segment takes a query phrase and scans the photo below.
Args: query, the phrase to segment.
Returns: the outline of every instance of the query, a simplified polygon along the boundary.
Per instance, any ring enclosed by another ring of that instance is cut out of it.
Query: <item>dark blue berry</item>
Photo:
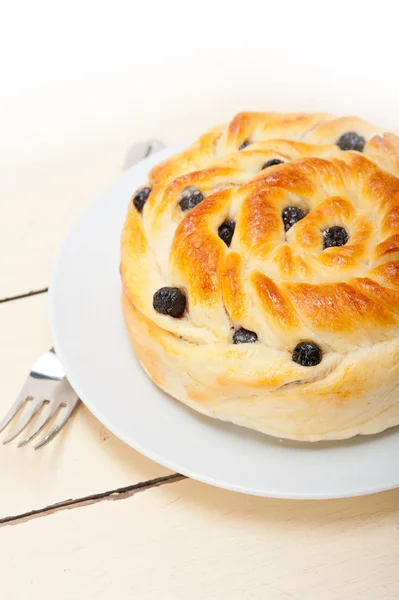
[[[180,289],[173,287],[162,287],[153,295],[153,307],[157,312],[177,318],[181,316],[184,312],[186,307],[186,297]]]
[[[322,350],[315,343],[311,342],[302,342],[297,344],[293,351],[292,358],[293,361],[303,366],[314,366],[320,363],[322,359]]]
[[[258,340],[257,334],[244,328],[240,328],[234,333],[233,338],[233,343],[235,344],[254,343]]]
[[[284,209],[282,213],[282,218],[284,225],[285,231],[287,231],[295,224],[306,216],[306,214],[303,210],[296,206],[289,206]]]
[[[266,169],[269,167],[284,163],[283,162],[283,161],[279,159],[272,159],[268,161],[262,166],[262,170]]]
[[[235,222],[230,220],[227,220],[222,223],[218,229],[218,233],[219,237],[223,240],[228,247],[230,247],[231,241],[234,234],[235,228]]]
[[[139,190],[136,193],[133,198],[133,203],[136,209],[140,212],[142,212],[144,206],[151,192],[151,188],[149,187],[144,187]]]
[[[336,246],[341,246],[345,245],[348,241],[349,237],[346,231],[343,227],[339,226],[333,226],[328,228],[323,231],[323,242],[324,248]]]
[[[361,136],[354,132],[347,132],[342,135],[337,142],[339,148],[344,151],[354,150],[362,153],[366,142],[365,138]]]
[[[201,191],[194,187],[187,187],[183,192],[179,203],[182,210],[185,211],[191,210],[193,208],[202,201],[204,197]]]
[[[239,147],[239,150],[243,150],[245,148],[249,145],[250,145],[250,141],[247,140],[243,142],[242,143]]]

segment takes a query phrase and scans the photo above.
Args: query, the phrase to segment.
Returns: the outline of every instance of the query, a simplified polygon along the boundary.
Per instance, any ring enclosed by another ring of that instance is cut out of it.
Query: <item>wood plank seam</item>
[[[13,296],[0,299],[0,304],[3,303],[12,301],[22,299],[41,294],[47,293],[49,288],[45,288],[37,290],[36,290],[21,294]]]
[[[16,515],[0,518],[0,527],[20,524],[36,518],[42,517],[67,509],[77,508],[108,500],[122,500],[130,497],[139,492],[143,492],[166,484],[178,482],[187,478],[177,472],[173,474],[138,483],[133,485],[115,489],[100,493],[90,495],[75,499],[70,499],[53,504],[43,508]]]

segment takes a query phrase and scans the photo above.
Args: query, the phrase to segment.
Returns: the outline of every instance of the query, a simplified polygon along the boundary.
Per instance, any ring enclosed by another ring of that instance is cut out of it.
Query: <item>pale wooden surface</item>
[[[2,593],[7,600],[19,600],[23,598],[52,598],[55,591],[57,599],[109,600],[135,598],[142,600],[230,599],[249,600],[393,600],[398,597],[399,529],[399,490],[368,498],[332,501],[280,501],[245,496],[211,488],[193,481],[186,480],[139,493],[121,501],[105,501],[90,506],[60,512],[0,530],[0,539],[7,552],[3,559]],[[24,578],[19,575],[24,564]]]
[[[0,300],[47,287],[55,254],[76,217],[120,172],[126,152],[133,141],[156,136],[168,143],[184,141],[242,109],[330,111],[340,114],[358,114],[392,130],[399,130],[398,81],[390,57],[396,57],[396,23],[381,6],[358,19],[357,4],[345,3],[345,16],[335,5],[323,27],[311,20],[321,9],[305,0],[288,8],[286,3],[263,4],[264,13],[248,1],[245,10],[226,12],[223,3],[196,12],[195,23],[180,23],[178,16],[187,13],[186,3],[179,9],[166,2],[155,10],[154,3],[141,3],[139,17],[133,4],[115,0],[111,8],[117,20],[111,26],[109,3],[71,0],[62,16],[56,3],[23,1],[9,4],[2,17],[0,43],[4,64],[0,102]],[[51,504],[97,495],[157,478],[170,473],[122,444],[82,407],[58,440],[39,452],[0,445],[0,521],[6,519],[0,531],[0,597],[9,600],[103,600],[291,600],[398,600],[399,592],[399,491],[348,500],[297,502],[245,497],[184,479],[119,497],[118,501],[91,498],[84,507],[77,503],[59,512],[43,510]],[[46,295],[0,303],[0,415],[14,399],[34,359],[51,345],[46,314]],[[40,511],[22,519],[6,520],[31,511]]]

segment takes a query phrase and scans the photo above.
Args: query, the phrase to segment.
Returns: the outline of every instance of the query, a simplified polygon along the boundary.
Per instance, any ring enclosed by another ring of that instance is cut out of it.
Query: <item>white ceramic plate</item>
[[[173,470],[210,484],[250,494],[290,498],[327,498],[359,495],[385,490],[399,486],[399,429],[394,429],[373,437],[359,437],[344,442],[309,444],[281,441],[232,425],[201,416],[163,393],[148,379],[137,362],[126,333],[120,307],[121,285],[119,275],[119,241],[128,203],[136,187],[145,183],[148,171],[152,166],[174,152],[177,148],[157,154],[126,171],[89,209],[76,224],[63,247],[57,263],[50,291],[52,328],[56,350],[64,365],[68,378],[82,400],[101,422],[122,440],[143,454]]]

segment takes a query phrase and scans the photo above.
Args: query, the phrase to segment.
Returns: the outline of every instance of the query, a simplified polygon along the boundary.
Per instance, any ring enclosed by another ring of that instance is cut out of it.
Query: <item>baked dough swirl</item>
[[[240,113],[227,125],[217,127],[200,137],[190,148],[153,168],[144,187],[136,192],[129,206],[122,237],[123,310],[128,330],[139,361],[156,384],[172,396],[204,414],[280,437],[311,441],[342,438],[379,432],[399,422],[399,138],[355,117],[336,118],[325,114]]]

